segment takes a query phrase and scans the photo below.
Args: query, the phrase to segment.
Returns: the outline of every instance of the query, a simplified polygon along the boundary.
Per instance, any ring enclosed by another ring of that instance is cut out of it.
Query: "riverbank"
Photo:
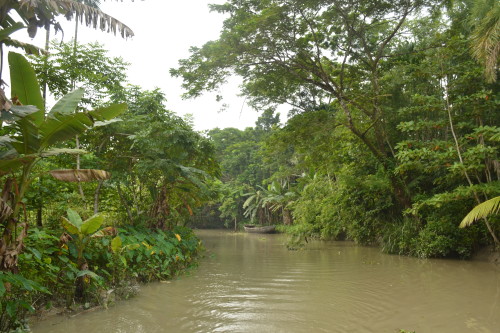
[[[471,260],[483,262],[487,262],[497,266],[498,267],[500,267],[500,251],[495,249],[493,246],[489,246],[483,248],[476,253],[472,256]]]
[[[203,245],[190,228],[176,227],[171,231],[151,230],[144,228],[127,228],[115,229],[115,234],[89,238],[84,247],[70,238],[58,237],[49,230],[31,230],[26,240],[26,248],[19,258],[20,274],[2,273],[0,281],[4,288],[1,299],[3,311],[0,318],[1,332],[27,329],[27,317],[44,318],[60,314],[73,316],[100,308],[107,308],[121,300],[127,299],[137,294],[140,285],[155,281],[164,281],[179,275],[197,264],[197,257]],[[85,259],[84,265],[77,265],[77,253],[81,253]]]

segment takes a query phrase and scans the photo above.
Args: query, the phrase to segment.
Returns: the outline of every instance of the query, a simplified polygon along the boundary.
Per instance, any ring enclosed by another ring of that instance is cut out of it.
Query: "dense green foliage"
[[[146,91],[134,86],[126,86],[125,65],[120,59],[109,59],[99,45],[80,46],[72,53],[66,45],[59,45],[49,59],[33,58],[35,70],[23,56],[13,53],[9,55],[12,84],[12,100],[3,100],[0,172],[3,187],[0,199],[0,331],[7,331],[24,327],[25,314],[45,307],[60,306],[76,309],[100,304],[106,306],[117,298],[125,298],[134,293],[136,283],[171,278],[194,263],[201,245],[190,229],[183,227],[195,209],[214,195],[208,185],[219,172],[212,146],[208,139],[192,130],[191,124],[164,108],[165,96],[158,90]],[[46,81],[55,96],[61,97],[49,111],[45,113],[45,105],[34,70]],[[105,76],[95,75],[96,68]],[[92,86],[86,94],[83,88]],[[85,111],[89,107],[97,107],[92,111]],[[72,154],[80,157],[76,162]]]
[[[499,216],[490,216],[467,228],[459,229],[460,221],[473,206],[500,194],[500,169],[498,160],[499,116],[499,86],[491,77],[496,77],[498,65],[498,6],[492,2],[386,1],[237,1],[212,6],[213,10],[228,15],[219,39],[191,49],[191,57],[181,60],[172,74],[183,78],[187,98],[219,88],[229,74],[236,73],[243,78],[242,92],[257,109],[287,103],[292,106],[287,123],[281,128],[275,127],[262,137],[250,137],[246,134],[257,132],[257,127],[239,131],[232,129],[211,132],[221,163],[226,196],[221,201],[222,218],[258,220],[262,223],[277,223],[289,211],[294,222],[286,230],[300,236],[353,240],[361,244],[379,244],[386,252],[424,257],[468,257],[484,244],[499,244]],[[255,169],[264,176],[255,178]]]
[[[123,227],[117,230],[121,244],[116,244],[112,235],[90,238],[83,255],[89,266],[83,270],[78,268],[78,251],[74,240],[60,239],[61,231],[50,229],[40,230],[34,227],[29,233],[25,243],[26,249],[19,257],[19,270],[23,274],[2,273],[2,286],[9,282],[9,292],[2,292],[2,331],[9,331],[5,328],[11,328],[23,323],[17,321],[23,318],[22,314],[44,306],[74,307],[75,282],[81,277],[84,284],[85,292],[81,301],[88,306],[96,304],[107,306],[115,300],[126,298],[136,293],[136,282],[146,282],[171,278],[192,264],[200,248],[200,243],[190,229],[178,227],[171,231],[154,231],[144,228]]]
[[[204,91],[214,91],[234,72],[243,78],[242,93],[262,114],[254,127],[214,129],[203,135],[194,131],[189,119],[183,119],[165,108],[165,95],[158,88],[148,91],[127,83],[123,59],[108,57],[101,45],[53,44],[49,54],[31,58],[31,64],[20,54],[10,53],[11,99],[0,89],[1,120],[0,137],[0,331],[22,328],[25,314],[52,304],[72,307],[111,303],[113,296],[126,297],[133,292],[132,281],[146,282],[171,277],[192,264],[201,245],[186,223],[212,221],[236,228],[242,223],[279,224],[299,241],[312,237],[354,241],[361,244],[379,245],[385,252],[423,257],[469,257],[481,246],[499,243],[500,218],[493,213],[498,206],[487,206],[461,229],[460,222],[471,208],[500,195],[500,168],[498,146],[500,134],[498,66],[499,8],[495,1],[392,0],[306,1],[229,0],[210,9],[227,15],[219,39],[195,48],[171,73],[183,78],[187,97],[196,97]],[[56,13],[80,16],[94,12],[91,22],[104,14],[77,1],[33,1],[7,1],[0,8],[0,45],[17,45],[32,53],[36,48],[13,41],[9,35],[26,25],[33,36],[37,27],[54,25]],[[280,124],[276,106],[287,103],[291,106],[286,124]],[[130,36],[129,28],[113,20],[101,24]],[[40,88],[40,80],[57,102],[49,109]],[[12,18],[10,11],[18,11],[21,23]],[[471,223],[479,215],[482,223]]]

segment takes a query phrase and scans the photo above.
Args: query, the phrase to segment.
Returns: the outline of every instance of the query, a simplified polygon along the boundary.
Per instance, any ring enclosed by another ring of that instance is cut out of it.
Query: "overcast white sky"
[[[223,0],[184,0],[176,1],[156,0],[114,1],[108,0],[101,3],[101,10],[125,23],[134,31],[135,35],[132,39],[125,40],[118,36],[84,27],[79,30],[79,42],[88,42],[99,41],[109,50],[111,56],[120,56],[131,64],[128,72],[129,82],[147,89],[158,87],[166,94],[168,108],[180,115],[192,114],[194,118],[194,126],[196,130],[204,130],[214,128],[236,127],[242,129],[253,126],[259,114],[244,103],[244,97],[238,97],[238,79],[234,79],[219,92],[225,99],[221,102],[215,102],[215,94],[207,94],[193,100],[182,100],[180,96],[183,92],[180,79],[170,77],[169,69],[177,66],[178,60],[189,56],[189,46],[201,46],[207,41],[217,39],[222,26],[224,17],[217,13],[209,13],[208,3],[223,3]],[[40,46],[44,45],[45,32],[40,30],[34,41],[29,41],[25,29],[15,36],[19,39],[23,39]],[[65,33],[64,40],[69,41],[73,36],[75,24],[61,17]],[[223,103],[230,105],[226,111],[220,112]],[[60,39],[62,34],[57,34],[56,38]]]

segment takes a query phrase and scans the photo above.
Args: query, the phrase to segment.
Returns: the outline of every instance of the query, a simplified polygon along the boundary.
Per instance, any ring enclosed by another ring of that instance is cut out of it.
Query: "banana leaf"
[[[105,180],[111,178],[111,173],[103,170],[89,169],[61,169],[59,170],[53,170],[49,172],[54,178],[62,181],[69,182],[88,182],[98,180]]]

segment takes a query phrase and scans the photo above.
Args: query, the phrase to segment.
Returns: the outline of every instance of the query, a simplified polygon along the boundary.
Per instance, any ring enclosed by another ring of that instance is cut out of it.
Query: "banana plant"
[[[0,224],[4,225],[4,233],[0,243],[0,269],[7,270],[13,269],[17,263],[17,256],[21,247],[22,239],[13,239],[18,222],[17,218],[23,205],[22,200],[33,178],[32,173],[33,168],[40,159],[61,154],[81,154],[85,151],[75,149],[59,148],[61,144],[90,129],[95,122],[107,121],[117,116],[126,110],[126,104],[115,104],[108,107],[86,112],[75,112],[84,92],[81,88],[66,95],[58,101],[50,111],[46,113],[40,88],[33,69],[26,59],[18,53],[10,52],[8,57],[11,73],[11,84],[12,100],[3,102],[0,117],[0,122],[8,124],[2,128],[8,135],[0,136],[0,176],[8,175],[0,200]]]
[[[62,217],[61,224],[66,231],[75,237],[73,238],[77,252],[77,264],[79,269],[83,270],[86,263],[84,256],[85,249],[92,237],[101,237],[104,233],[100,231],[104,218],[102,215],[97,214],[84,221],[82,219],[78,213],[70,208],[67,208],[67,217]]]
[[[84,256],[84,252],[88,244],[92,237],[100,237],[104,235],[103,230],[100,230],[104,219],[102,215],[97,214],[84,221],[78,213],[70,208],[67,208],[67,217],[62,217],[61,223],[63,227],[69,234],[73,235],[71,239],[74,241],[77,253],[77,267],[80,272],[78,275],[76,282],[76,288],[75,295],[79,300],[83,297],[85,286],[85,282],[87,275],[94,275],[88,269],[88,265]],[[69,237],[63,237],[67,239]]]

